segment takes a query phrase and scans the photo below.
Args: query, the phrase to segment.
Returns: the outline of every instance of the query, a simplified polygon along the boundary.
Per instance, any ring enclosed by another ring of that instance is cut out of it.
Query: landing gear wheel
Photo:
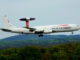
[[[43,37],[43,35],[39,35],[39,37]]]
[[[74,33],[75,32],[72,32],[72,36]]]

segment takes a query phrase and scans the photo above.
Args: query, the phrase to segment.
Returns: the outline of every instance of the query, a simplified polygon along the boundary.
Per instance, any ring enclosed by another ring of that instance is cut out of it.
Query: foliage
[[[0,60],[79,60],[80,58],[80,43],[74,43],[76,44],[70,43],[66,44],[61,44],[54,46],[46,47],[32,46],[28,46],[20,48],[13,48],[1,49],[0,52]]]

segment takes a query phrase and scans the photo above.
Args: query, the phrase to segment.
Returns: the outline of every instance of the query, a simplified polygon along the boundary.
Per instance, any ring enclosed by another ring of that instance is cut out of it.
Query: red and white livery
[[[43,34],[47,34],[61,32],[72,32],[72,35],[74,31],[78,31],[80,28],[80,26],[79,26],[75,24],[65,24],[57,25],[53,25],[41,26],[29,27],[29,21],[35,20],[35,18],[22,18],[19,20],[27,22],[26,23],[26,27],[18,28],[10,23],[8,19],[5,17],[3,17],[3,23],[5,27],[6,28],[1,28],[0,30],[7,32],[19,33],[24,34],[35,34],[39,35],[39,37],[43,36]]]

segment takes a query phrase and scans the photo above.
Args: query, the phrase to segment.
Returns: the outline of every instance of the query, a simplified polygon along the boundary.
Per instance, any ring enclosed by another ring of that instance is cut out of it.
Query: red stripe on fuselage
[[[64,24],[62,25],[57,25],[60,26],[68,26],[68,24]]]

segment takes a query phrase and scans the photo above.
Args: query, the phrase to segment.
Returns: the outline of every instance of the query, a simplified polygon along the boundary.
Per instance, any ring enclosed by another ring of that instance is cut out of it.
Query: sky
[[[4,27],[3,23],[2,22],[2,16],[7,16],[7,17],[10,21],[10,22],[18,27],[22,27],[25,26],[25,22],[23,22],[19,21],[20,18],[29,17],[35,17],[36,19],[35,21],[31,21],[30,24],[30,26],[38,26],[47,25],[62,24],[75,24],[80,25],[80,0],[0,0],[0,28]],[[9,37],[15,35],[16,35],[18,34],[5,32],[0,31],[0,38],[4,38]],[[80,30],[79,32],[75,32],[76,34],[80,34]],[[66,34],[65,32],[64,34]]]

